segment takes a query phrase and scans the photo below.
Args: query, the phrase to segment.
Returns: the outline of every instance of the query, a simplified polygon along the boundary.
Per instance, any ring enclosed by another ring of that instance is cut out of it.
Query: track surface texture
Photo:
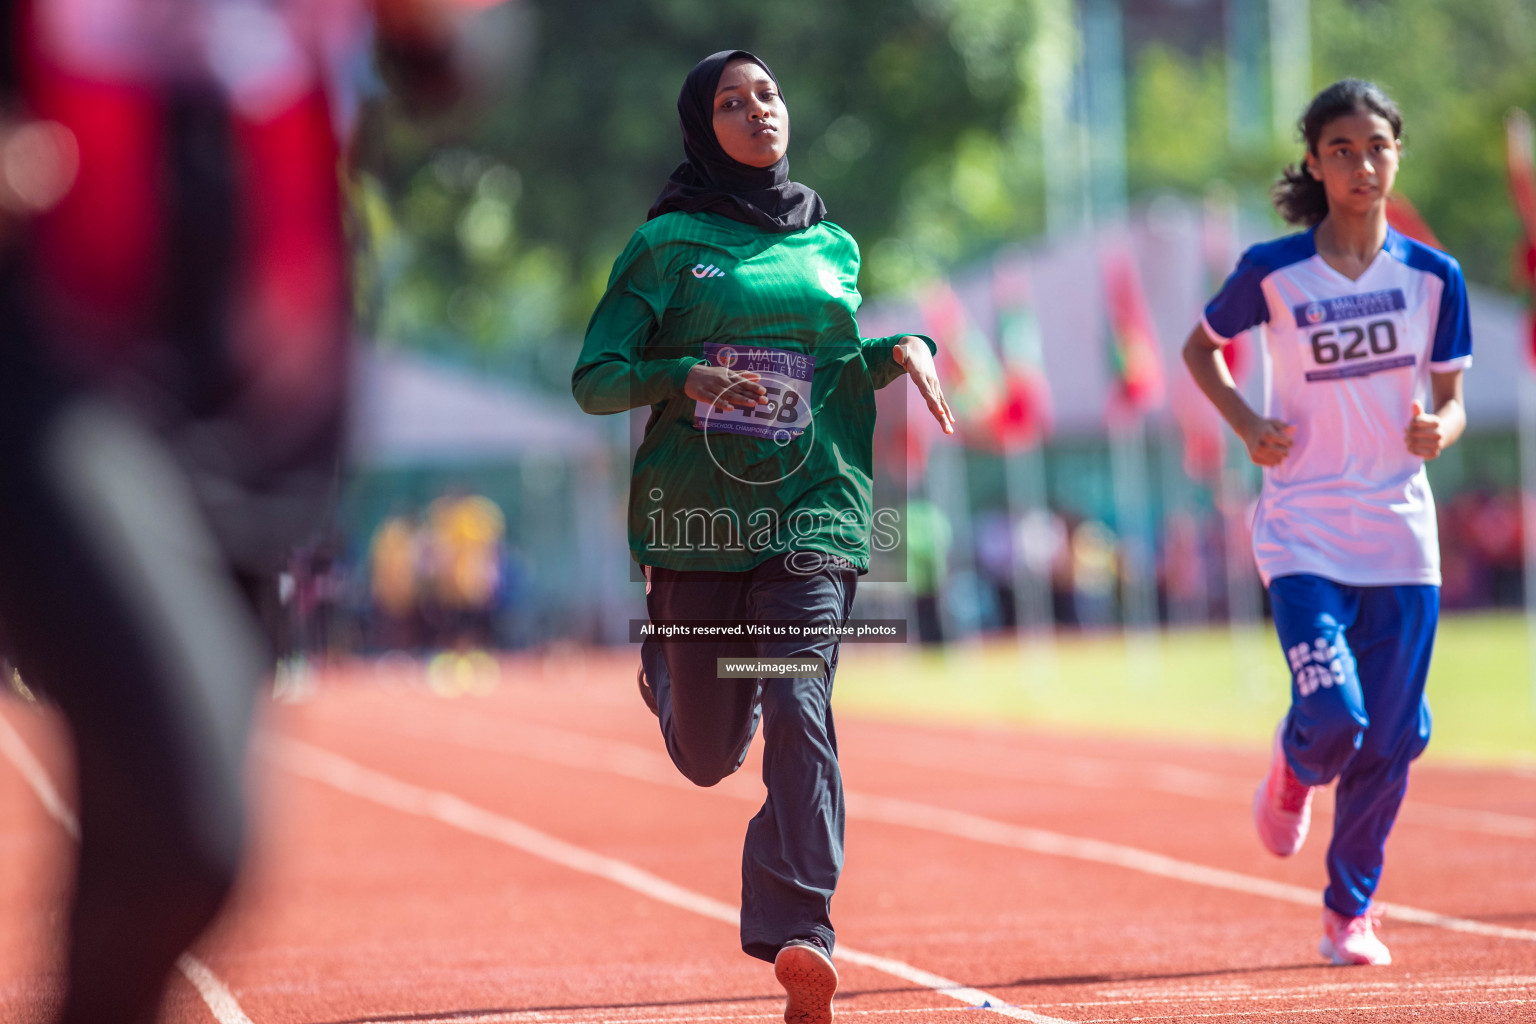
[[[175,1024],[599,1024],[782,1020],[784,995],[771,966],[739,952],[735,927],[742,834],[762,795],[757,754],[717,788],[694,789],[669,765],[652,717],[635,694],[631,655],[575,655],[504,661],[499,684],[453,699],[431,691],[417,668],[358,665],[326,672],[302,699],[270,702],[251,769],[258,822],[249,870],[232,907],[171,982],[162,1018]],[[1330,800],[1319,798],[1311,839],[1295,859],[1278,861],[1253,836],[1247,802],[1266,765],[1266,736],[1243,748],[999,729],[961,729],[842,716],[838,723],[849,812],[845,874],[833,908],[839,935],[836,1017],[850,1024],[968,1020],[1261,1022],[1536,1021],[1536,773],[1419,764],[1392,841],[1379,900],[1389,905],[1381,934],[1395,957],[1390,968],[1330,968],[1316,955]],[[63,823],[72,802],[67,746],[53,717],[13,699],[0,699],[0,1021],[41,1024],[58,980],[59,912],[73,847]],[[50,811],[49,783],[62,795]]]

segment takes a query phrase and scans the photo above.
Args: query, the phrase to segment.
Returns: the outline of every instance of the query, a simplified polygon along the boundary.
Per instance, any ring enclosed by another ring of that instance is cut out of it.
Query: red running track
[[[1270,858],[1250,833],[1247,800],[1266,763],[1261,737],[1250,750],[993,729],[935,728],[844,716],[838,722],[849,805],[846,870],[834,907],[842,984],[835,1011],[848,1022],[997,1021],[1532,1021],[1536,1008],[1536,774],[1420,765],[1391,847],[1380,898],[1391,906],[1382,934],[1396,957],[1391,968],[1328,968],[1315,954],[1323,873],[1321,833],[1292,861]],[[508,662],[493,693],[449,699],[434,695],[409,670],[362,667],[330,674],[303,700],[272,705],[255,767],[260,819],[251,870],[231,911],[169,988],[164,1021],[233,1024],[600,1024],[775,1021],[783,1004],[769,966],[739,953],[734,925],[741,837],[762,793],[754,756],[739,774],[709,791],[692,788],[668,764],[652,719],[633,692],[631,657]],[[40,798],[51,782],[68,795],[65,749],[51,718],[10,700],[0,711],[0,1020],[39,1023],[57,980],[58,905],[72,844]],[[16,747],[39,762],[29,778]]]

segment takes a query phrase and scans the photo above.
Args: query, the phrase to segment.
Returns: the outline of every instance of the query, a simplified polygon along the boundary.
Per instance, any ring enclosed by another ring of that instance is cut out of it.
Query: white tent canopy
[[[356,360],[350,446],[353,463],[374,466],[392,466],[520,459],[526,457],[572,459],[607,450],[606,434],[600,422],[580,412],[573,401],[542,395],[503,380],[495,380],[438,365],[418,355],[365,348]]]

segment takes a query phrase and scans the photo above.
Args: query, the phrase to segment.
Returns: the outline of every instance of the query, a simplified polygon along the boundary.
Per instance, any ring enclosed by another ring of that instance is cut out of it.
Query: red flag
[[[1536,168],[1532,154],[1532,127],[1529,117],[1522,109],[1514,108],[1506,117],[1506,153],[1509,187],[1522,227],[1523,237],[1517,248],[1515,256],[1515,271],[1518,284],[1536,298]],[[1528,356],[1536,363],[1536,317],[1528,313]]]
[[[1401,192],[1393,192],[1388,195],[1386,203],[1386,215],[1389,224],[1400,233],[1432,247],[1444,251],[1444,246],[1408,199]]]
[[[989,441],[990,424],[1005,396],[1003,372],[994,350],[949,284],[941,281],[929,289],[922,305],[925,322],[938,347],[938,364],[945,392],[963,435],[970,441]]]
[[[1164,397],[1164,378],[1155,332],[1145,300],[1138,270],[1129,252],[1124,247],[1114,247],[1103,255],[1101,265],[1109,323],[1111,364],[1115,377],[1114,412],[1139,416],[1160,404]]]
[[[1208,191],[1203,206],[1201,228],[1201,249],[1207,272],[1208,291],[1214,295],[1234,267],[1238,255],[1237,236],[1237,212],[1235,199],[1229,187],[1217,187]],[[1242,332],[1228,341],[1221,351],[1234,380],[1241,383],[1250,365],[1250,332]]]
[[[1051,430],[1053,415],[1048,381],[1045,375],[1042,343],[1027,270],[1021,262],[998,262],[993,271],[993,292],[998,350],[1003,370],[1004,393],[991,418],[992,439],[1003,449],[1028,447],[1040,442]]]

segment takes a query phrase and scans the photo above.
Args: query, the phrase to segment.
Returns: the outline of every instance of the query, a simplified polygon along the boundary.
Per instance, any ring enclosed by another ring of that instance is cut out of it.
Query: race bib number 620
[[[1301,304],[1294,308],[1296,320],[1310,352],[1313,368],[1305,373],[1306,381],[1313,382],[1357,377],[1414,365],[1417,356],[1401,353],[1399,333],[1404,327],[1405,296],[1399,288],[1360,295],[1348,295]]]

